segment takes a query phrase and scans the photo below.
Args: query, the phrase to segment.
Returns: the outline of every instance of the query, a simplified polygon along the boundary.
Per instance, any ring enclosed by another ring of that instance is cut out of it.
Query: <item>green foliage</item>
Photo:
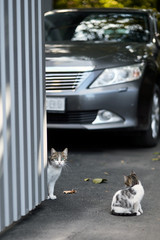
[[[125,3],[123,0],[118,0],[118,1],[123,3],[124,2],[124,8],[125,7],[141,8],[147,9],[151,9],[156,8],[157,2],[157,0],[146,0],[148,1],[144,0],[140,0],[142,1],[136,0],[126,0]]]
[[[154,8],[155,10],[158,4],[158,0],[136,0],[97,0],[55,0],[53,2],[54,4],[54,8],[58,9],[67,8],[86,8],[93,7],[97,8],[118,7],[123,7],[140,8],[144,8],[148,9],[148,8],[152,9]]]

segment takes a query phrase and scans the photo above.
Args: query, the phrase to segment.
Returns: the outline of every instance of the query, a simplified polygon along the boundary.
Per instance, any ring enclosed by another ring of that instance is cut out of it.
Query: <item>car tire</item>
[[[139,141],[140,141],[140,144],[146,147],[151,147],[156,146],[159,140],[160,121],[160,91],[158,86],[155,86],[152,98],[152,102],[149,117],[149,127],[147,131],[141,133]]]

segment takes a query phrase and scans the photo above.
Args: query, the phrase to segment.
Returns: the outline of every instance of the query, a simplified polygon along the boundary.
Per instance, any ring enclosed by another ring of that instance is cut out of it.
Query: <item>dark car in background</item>
[[[48,128],[69,129],[108,130],[123,130],[138,132],[142,143],[146,146],[153,146],[157,144],[159,136],[160,112],[160,41],[159,30],[160,26],[158,13],[148,10],[105,8],[107,9],[76,9],[56,10],[45,13],[45,38],[46,44],[45,48],[46,56],[46,94],[47,116]]]

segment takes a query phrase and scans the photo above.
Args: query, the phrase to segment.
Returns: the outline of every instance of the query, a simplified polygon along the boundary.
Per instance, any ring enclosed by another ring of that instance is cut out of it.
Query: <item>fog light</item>
[[[99,110],[98,116],[99,114],[99,118],[103,121],[107,121],[111,119],[113,115],[111,112],[103,110],[101,110],[100,112]]]
[[[97,114],[96,119],[91,123],[94,124],[98,124],[107,123],[111,123],[122,122],[123,120],[120,116],[116,115],[116,114],[106,110],[99,110]]]

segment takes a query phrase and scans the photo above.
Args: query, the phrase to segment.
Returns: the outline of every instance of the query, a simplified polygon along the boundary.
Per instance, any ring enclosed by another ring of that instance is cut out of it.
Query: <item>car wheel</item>
[[[143,132],[140,138],[141,140],[141,144],[147,147],[152,147],[156,145],[157,145],[159,139],[160,121],[160,92],[158,87],[156,86],[153,94],[151,107],[150,116],[150,120],[149,129],[147,131]]]

